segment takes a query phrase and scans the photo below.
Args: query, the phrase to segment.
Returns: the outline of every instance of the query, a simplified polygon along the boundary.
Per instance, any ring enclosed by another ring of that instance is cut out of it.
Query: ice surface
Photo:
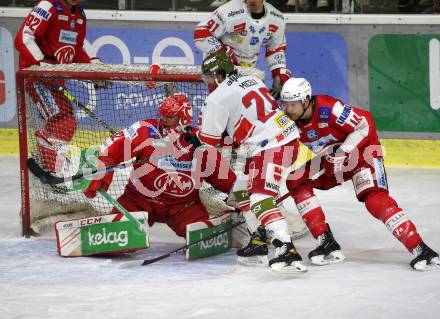
[[[62,258],[57,256],[55,239],[21,239],[19,221],[20,193],[18,157],[1,156],[0,161],[0,297],[0,318],[95,318],[272,318],[410,318],[415,319],[438,318],[440,311],[440,267],[429,272],[417,272],[410,269],[409,262],[412,257],[388,232],[382,224],[374,219],[356,199],[350,182],[333,191],[317,193],[325,209],[329,223],[347,258],[345,263],[321,267],[313,266],[306,260],[309,272],[301,277],[291,278],[271,273],[269,269],[236,266],[234,252],[193,262],[186,262],[182,253],[148,266],[120,270],[118,264],[136,258],[145,258],[160,255],[184,244],[165,226],[158,225],[153,228],[152,248],[134,255],[86,258]],[[440,170],[387,169],[391,193],[415,223],[427,244],[440,251],[440,187]],[[295,242],[300,253],[305,257],[315,244],[309,235]]]

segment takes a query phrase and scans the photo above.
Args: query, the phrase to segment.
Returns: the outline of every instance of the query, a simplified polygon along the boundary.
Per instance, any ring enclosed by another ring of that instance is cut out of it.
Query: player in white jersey
[[[263,0],[233,0],[221,6],[216,10],[206,19],[200,22],[197,26],[194,33],[194,38],[195,44],[203,53],[208,54],[221,50],[226,52],[231,58],[235,65],[246,67],[254,67],[257,61],[262,46],[266,47],[265,61],[272,73],[273,81],[271,93],[275,98],[278,98],[282,86],[290,77],[290,72],[287,68],[285,54],[286,47],[285,34],[285,25],[284,18],[281,12],[271,5]]]
[[[201,127],[198,137],[201,142],[212,145],[220,145],[227,140],[222,138],[224,132],[230,137],[229,141],[238,146],[244,145],[248,148],[247,160],[244,172],[237,172],[238,178],[233,190],[236,199],[245,218],[251,233],[251,241],[247,246],[237,251],[240,262],[249,262],[249,258],[257,256],[260,263],[264,264],[267,260],[268,251],[266,243],[266,229],[271,236],[273,245],[277,248],[275,257],[268,262],[273,270],[284,272],[303,272],[307,270],[302,263],[302,259],[296,250],[288,234],[286,221],[276,204],[274,197],[278,194],[282,173],[288,169],[296,158],[299,146],[298,138],[299,134],[295,123],[288,118],[285,113],[279,110],[275,101],[262,81],[254,76],[237,74],[231,59],[224,51],[217,51],[207,56],[202,65],[202,70],[205,82],[214,89],[207,98],[202,109]]]

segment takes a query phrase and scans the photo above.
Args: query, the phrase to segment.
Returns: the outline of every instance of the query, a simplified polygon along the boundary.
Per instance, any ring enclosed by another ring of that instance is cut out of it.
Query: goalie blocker
[[[149,247],[149,227],[144,234],[121,213],[73,220],[55,223],[55,229],[59,256],[68,257],[89,256],[98,254],[131,252]],[[233,231],[229,231],[209,240],[200,242],[198,245],[190,246],[186,252],[186,259],[193,260],[200,258],[219,254],[227,251],[231,248],[233,239]],[[188,245],[189,244],[221,231],[232,224],[231,214],[226,213],[217,217],[202,222],[198,222],[187,225],[187,232],[186,237]],[[142,224],[147,225],[148,213],[144,212],[133,212],[132,215]]]

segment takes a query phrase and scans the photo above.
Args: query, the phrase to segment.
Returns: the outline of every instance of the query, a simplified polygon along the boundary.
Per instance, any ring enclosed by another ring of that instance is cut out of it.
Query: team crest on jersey
[[[307,135],[308,139],[312,141],[317,139],[318,137],[318,133],[314,130],[309,130],[308,132],[307,130]]]
[[[183,197],[187,196],[194,190],[195,186],[193,179],[189,175],[179,172],[171,172],[167,171],[160,175],[154,180],[153,185],[155,186],[156,190],[161,191],[165,194],[171,195],[177,197]]]
[[[323,121],[329,121],[330,119],[331,111],[329,107],[320,107],[319,112],[319,119]]]
[[[58,49],[54,54],[60,64],[68,64],[72,63],[75,55],[75,50],[73,46],[69,45],[67,46],[65,46]]]

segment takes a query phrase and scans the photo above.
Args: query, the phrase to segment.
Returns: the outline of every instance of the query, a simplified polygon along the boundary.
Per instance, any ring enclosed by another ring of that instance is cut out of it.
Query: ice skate
[[[298,273],[296,274],[307,272],[307,268],[303,265],[301,256],[298,253],[293,243],[289,242],[284,242],[284,243],[277,239],[273,240],[273,244],[276,248],[275,257],[269,261],[269,265],[273,271],[281,273],[288,273],[293,274]]]
[[[412,268],[418,271],[426,271],[431,269],[435,265],[439,266],[440,262],[439,255],[429,247],[423,242],[422,242],[414,248],[412,252],[415,257],[410,264]]]
[[[268,266],[268,248],[266,243],[267,239],[266,230],[260,226],[255,233],[250,234],[250,240],[247,246],[244,247],[237,250],[238,259],[237,260],[239,264],[250,266]]]
[[[312,263],[312,264],[321,266],[324,265],[339,263],[345,260],[345,256],[342,254],[340,245],[336,242],[330,229],[321,234],[318,238],[318,247],[310,252],[309,252],[308,256]]]

